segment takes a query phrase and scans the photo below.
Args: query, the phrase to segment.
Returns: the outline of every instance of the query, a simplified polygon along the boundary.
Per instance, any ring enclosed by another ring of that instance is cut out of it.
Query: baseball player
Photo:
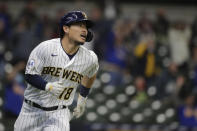
[[[79,11],[71,11],[66,14],[61,18],[60,23],[60,38],[48,40],[43,42],[36,47],[31,53],[26,67],[25,77],[28,84],[24,94],[24,100],[22,108],[20,114],[15,123],[14,128],[15,131],[69,131],[70,127],[69,122],[72,116],[78,118],[84,113],[85,109],[86,100],[90,89],[96,77],[96,73],[98,70],[98,60],[96,54],[82,46],[86,42],[91,41],[93,37],[92,33],[89,29],[93,26],[93,22],[87,19],[86,13]],[[72,113],[67,107],[72,104],[75,93],[77,88],[80,88],[77,105]]]

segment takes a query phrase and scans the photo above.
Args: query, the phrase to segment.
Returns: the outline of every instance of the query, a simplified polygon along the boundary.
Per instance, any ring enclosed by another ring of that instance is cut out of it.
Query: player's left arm
[[[82,97],[87,97],[89,93],[89,91],[93,84],[96,78],[96,74],[94,75],[90,78],[86,76],[83,77],[80,87],[80,95],[84,96]],[[83,91],[86,90],[88,91]]]
[[[94,83],[94,81],[96,78],[96,74],[94,75],[90,78],[86,76],[83,77],[81,84],[87,88],[91,88],[93,83]]]
[[[93,59],[91,60],[93,60],[91,65],[88,69],[87,67],[87,72],[84,74],[87,74],[83,76],[81,83],[79,87],[80,89],[77,103],[77,107],[74,110],[73,115],[77,118],[78,118],[83,115],[84,111],[85,113],[85,108],[87,97],[91,88],[93,84],[95,79],[96,79],[96,74],[99,68],[98,59],[95,53],[91,51],[90,54],[91,55]]]
[[[88,94],[89,94],[90,88],[91,88],[93,83],[94,83],[94,81],[96,78],[96,74],[94,75],[90,78],[86,76],[83,77],[80,87],[79,87],[80,89],[77,103],[77,107],[74,109],[73,115],[77,118],[78,118],[83,115],[83,114],[85,111],[86,102]]]
[[[93,84],[95,79],[96,79],[96,75],[98,71],[99,68],[98,59],[95,53],[91,51],[90,53],[92,57],[92,63],[90,67],[88,69],[87,67],[87,72],[84,74],[87,74],[83,76],[80,87],[80,95],[86,98],[88,96],[90,88],[91,88]]]

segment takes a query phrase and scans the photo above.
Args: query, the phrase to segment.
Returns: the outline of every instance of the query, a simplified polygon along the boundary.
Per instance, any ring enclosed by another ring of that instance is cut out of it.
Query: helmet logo
[[[83,17],[86,19],[88,19],[86,14],[83,12],[82,13]]]
[[[76,14],[72,14],[74,20],[76,20],[78,17]]]
[[[68,17],[67,19],[67,23],[69,23],[69,22],[77,20],[78,16],[76,14],[72,14],[72,17]]]

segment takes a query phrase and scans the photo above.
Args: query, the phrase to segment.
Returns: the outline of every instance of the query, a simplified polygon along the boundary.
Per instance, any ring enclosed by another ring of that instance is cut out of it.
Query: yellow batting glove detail
[[[49,91],[50,91],[54,88],[53,87],[51,84],[49,87]]]

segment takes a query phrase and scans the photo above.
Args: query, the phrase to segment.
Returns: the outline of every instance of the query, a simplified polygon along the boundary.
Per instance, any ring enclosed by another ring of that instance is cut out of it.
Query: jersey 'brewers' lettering
[[[68,79],[74,82],[80,83],[82,78],[83,78],[83,75],[78,73],[74,71],[64,69],[63,72],[62,78]],[[43,67],[42,73],[43,75],[47,75],[47,74],[52,76],[59,77],[60,75],[60,71],[63,69],[59,67]]]

